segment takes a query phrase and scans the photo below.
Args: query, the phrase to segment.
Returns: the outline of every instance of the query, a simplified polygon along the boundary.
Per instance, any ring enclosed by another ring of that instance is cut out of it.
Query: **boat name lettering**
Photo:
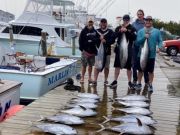
[[[11,100],[8,101],[8,103],[7,101],[3,107],[1,103],[0,104],[0,117],[2,115],[10,108],[11,104]],[[3,110],[4,110],[4,111],[3,112]]]
[[[66,78],[64,77],[68,76],[69,70],[68,69],[66,70],[61,72],[55,75],[50,77],[49,79],[48,77],[48,86],[56,82],[61,79]]]

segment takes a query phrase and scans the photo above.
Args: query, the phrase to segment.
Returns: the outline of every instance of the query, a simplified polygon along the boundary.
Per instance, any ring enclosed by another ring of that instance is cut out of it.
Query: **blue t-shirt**
[[[157,45],[160,49],[162,46],[162,38],[159,30],[157,29],[152,27],[148,32],[150,33],[150,35],[148,39],[149,53],[149,58],[155,58],[156,56],[156,47]],[[141,29],[139,32],[138,30],[136,44],[138,46],[142,46],[144,43],[146,38],[145,37],[145,33],[147,30],[147,29],[145,28]],[[140,57],[140,53],[142,52],[139,51],[138,57]]]

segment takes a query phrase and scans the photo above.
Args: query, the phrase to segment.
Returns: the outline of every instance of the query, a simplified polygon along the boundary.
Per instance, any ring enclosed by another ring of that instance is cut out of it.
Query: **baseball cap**
[[[107,19],[103,18],[102,18],[100,22],[105,23],[107,23]]]
[[[125,20],[129,21],[130,20],[130,16],[127,14],[123,16],[123,20]]]
[[[152,16],[147,16],[145,19],[145,21],[149,21],[148,20],[152,21],[153,20]]]

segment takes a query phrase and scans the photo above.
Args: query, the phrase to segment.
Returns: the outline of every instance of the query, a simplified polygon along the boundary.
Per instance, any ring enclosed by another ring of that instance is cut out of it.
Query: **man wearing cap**
[[[117,80],[120,73],[120,68],[126,68],[127,70],[128,84],[128,88],[131,89],[132,89],[133,86],[131,82],[132,70],[131,72],[132,62],[132,47],[134,40],[135,42],[136,36],[136,31],[134,27],[130,24],[130,16],[128,15],[124,15],[123,18],[123,22],[122,26],[118,26],[115,30],[115,34],[117,38],[117,45],[114,50],[116,54],[115,57],[114,65],[115,69],[114,76],[114,81],[110,84],[110,88],[115,88],[117,85]],[[128,45],[128,56],[127,61],[125,67],[121,67],[120,53],[119,46],[122,46],[121,41],[123,37],[123,34],[125,34],[125,38],[127,39]]]
[[[137,37],[137,43],[136,45],[142,46],[147,38],[148,40],[149,53],[148,58],[147,65],[145,71],[148,72],[149,77],[148,92],[151,94],[153,92],[153,88],[152,84],[154,76],[154,70],[155,62],[156,52],[157,52],[159,52],[159,50],[162,45],[162,38],[159,30],[153,27],[153,20],[151,16],[147,16],[145,19],[145,27],[138,32]],[[140,59],[141,51],[139,51],[138,58],[138,82],[137,87],[142,87],[141,82],[142,77],[143,73],[141,68],[140,65]],[[156,47],[158,44],[158,48],[157,51],[156,51]]]
[[[111,29],[108,29],[108,27],[107,20],[104,18],[102,18],[100,22],[100,27],[101,28],[97,29],[98,44],[98,48],[102,42],[103,46],[104,44],[104,53],[105,59],[104,59],[105,61],[103,65],[104,73],[104,85],[107,85],[108,83],[107,78],[108,80],[109,71],[110,61],[111,49],[111,45],[115,42],[114,33]],[[97,85],[97,81],[99,73],[100,72],[101,72],[97,67],[96,63],[95,65],[94,72],[94,80],[92,84],[93,85]]]
[[[81,58],[82,67],[81,70],[82,77],[80,82],[83,83],[84,81],[84,77],[86,70],[87,64],[88,66],[88,82],[90,83],[92,80],[91,76],[93,67],[95,62],[95,56],[97,53],[96,44],[97,46],[97,35],[96,31],[93,26],[93,20],[89,19],[87,26],[85,26],[85,28],[81,31],[79,39],[79,48],[82,53]]]

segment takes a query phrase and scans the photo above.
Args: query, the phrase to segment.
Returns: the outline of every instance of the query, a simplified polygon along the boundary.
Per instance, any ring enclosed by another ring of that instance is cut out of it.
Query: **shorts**
[[[112,55],[107,55],[106,58],[106,60],[104,68],[108,68],[109,70],[110,64],[110,56]],[[95,68],[97,68],[97,65],[95,63]]]
[[[153,73],[154,72],[155,62],[155,58],[149,58],[147,62],[146,68],[145,71],[148,72]],[[140,72],[142,72],[142,70],[140,64],[140,58],[138,58],[137,63],[137,67]]]
[[[92,56],[88,57],[82,54],[81,56],[81,60],[82,66],[86,67],[87,65],[90,66],[94,66],[95,62],[95,56]]]
[[[131,70],[132,64],[132,55],[128,55],[128,57],[127,62],[124,68],[126,69]],[[114,66],[116,68],[120,68],[120,60],[119,53],[116,53],[115,57]]]

